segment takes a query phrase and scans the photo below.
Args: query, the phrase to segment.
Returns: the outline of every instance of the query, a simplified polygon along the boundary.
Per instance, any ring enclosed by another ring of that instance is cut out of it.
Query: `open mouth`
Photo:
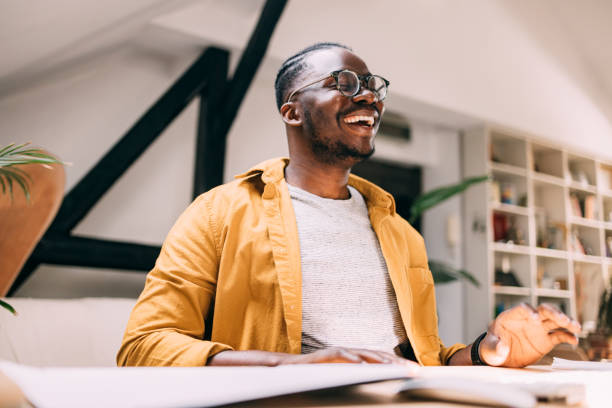
[[[375,120],[374,116],[368,115],[351,115],[344,117],[343,121],[347,124],[357,126],[362,126],[368,128],[374,127]]]

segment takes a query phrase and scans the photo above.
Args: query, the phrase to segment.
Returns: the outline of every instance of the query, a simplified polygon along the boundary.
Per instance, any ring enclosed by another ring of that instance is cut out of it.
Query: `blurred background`
[[[612,232],[610,189],[604,178],[612,158],[612,24],[612,2],[604,0],[409,0],[405,1],[289,0],[272,35],[269,47],[228,134],[223,176],[226,181],[267,158],[288,155],[283,127],[274,103],[274,78],[282,60],[318,40],[345,43],[366,61],[371,71],[391,80],[386,131],[381,131],[374,160],[378,168],[366,170],[380,183],[392,178],[400,195],[404,179],[412,194],[462,180],[466,175],[490,174],[515,195],[512,201],[490,198],[491,185],[463,198],[456,197],[428,212],[419,224],[431,257],[473,272],[482,284],[479,290],[459,281],[437,286],[441,336],[447,344],[473,340],[496,310],[520,301],[558,300],[575,317],[584,304],[593,303],[588,320],[594,320],[599,296],[608,283],[610,260],[606,245]],[[73,164],[66,168],[66,192],[71,189],[200,55],[208,45],[230,51],[230,77],[260,16],[264,0],[106,0],[8,1],[0,2],[0,145],[30,141]],[[175,220],[191,200],[199,102],[196,97],[109,190],[72,232],[81,236],[160,245]],[[42,264],[14,295],[24,297],[66,298],[89,296],[137,297],[144,285],[145,273]],[[537,214],[557,193],[539,200],[538,185],[558,189],[560,213],[556,220],[569,229],[560,248],[540,243]],[[498,237],[488,210],[518,218],[526,242]],[[592,218],[570,213],[572,191],[578,196],[594,195],[598,211]],[[593,242],[591,252],[580,254],[569,244],[574,224]],[[509,288],[493,276],[498,271],[515,273],[521,286]],[[580,297],[589,272],[598,278],[597,293]],[[593,177],[582,188],[574,178],[573,163]],[[539,157],[558,154],[559,173],[545,171],[548,161]],[[564,276],[542,277],[550,264]],[[516,147],[524,159],[506,158]],[[490,205],[477,217],[478,205]]]

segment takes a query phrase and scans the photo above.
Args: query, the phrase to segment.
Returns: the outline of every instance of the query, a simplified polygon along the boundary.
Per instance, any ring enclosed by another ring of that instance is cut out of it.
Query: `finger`
[[[573,334],[564,330],[558,330],[549,334],[549,336],[554,345],[562,343],[568,343],[574,345],[578,344],[578,338]]]
[[[330,349],[326,349],[312,354],[321,354],[316,356],[312,356],[316,358],[315,362],[324,363],[322,362],[335,363],[352,363],[357,364],[365,362],[359,355],[353,353],[346,349],[342,348],[334,348]]]
[[[415,362],[394,354],[385,352],[380,352],[382,353],[388,358],[390,359],[392,364],[397,364],[409,366],[413,366],[420,367],[420,365],[419,364]]]
[[[349,349],[349,351],[353,353],[358,355],[368,363],[383,364],[397,364],[409,366],[414,367],[419,367],[419,364],[401,357],[394,354],[382,351],[375,350],[361,349]]]
[[[581,329],[580,324],[574,320],[570,318],[553,305],[549,304],[542,304],[538,306],[538,313],[543,321],[549,320],[550,322],[546,323],[548,327],[552,322],[552,326],[557,325],[554,328],[564,328],[568,330],[573,333],[579,333]],[[552,328],[549,328],[550,331]]]
[[[542,321],[542,324],[547,332],[551,332],[555,330],[560,328],[558,324],[555,321],[548,319]]]
[[[571,320],[567,327],[563,327],[558,324],[558,322],[548,319],[542,321],[542,324],[545,330],[550,333],[550,332],[561,329],[569,332],[573,334],[579,334],[581,330],[581,327],[579,323],[572,319]]]
[[[396,355],[391,353],[376,350],[358,349],[357,350],[351,349],[351,351],[362,353],[365,353],[360,355],[365,358],[365,355],[375,354],[381,359],[385,360],[384,364],[395,364],[404,366],[408,368],[410,374],[416,374],[421,366],[418,363]]]
[[[392,363],[393,359],[391,356],[386,353],[372,350],[362,349],[348,349],[353,353],[360,356],[364,361],[368,363],[383,364],[388,364]]]
[[[487,333],[487,334],[480,344],[479,350],[481,358],[486,364],[493,366],[501,366],[508,358],[510,351],[510,347],[497,336],[491,333]]]
[[[412,361],[405,358],[392,353],[381,351],[375,351],[383,357],[390,360],[391,363],[395,364],[412,365],[418,365],[419,364]]]
[[[500,314],[500,317],[504,315],[509,318],[520,318],[528,320],[540,320],[540,316],[534,308],[530,305],[526,303],[522,303]]]

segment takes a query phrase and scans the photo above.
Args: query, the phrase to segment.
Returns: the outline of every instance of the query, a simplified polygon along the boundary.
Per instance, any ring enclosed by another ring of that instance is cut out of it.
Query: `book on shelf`
[[[584,200],[584,218],[589,219],[595,219],[596,217],[596,199],[594,195],[588,195]]]
[[[571,246],[573,250],[573,252],[585,255],[587,254],[586,248],[585,247],[576,231],[574,231],[571,235]]]
[[[570,194],[570,200],[572,212],[573,215],[577,217],[583,217],[583,214],[582,209],[580,204],[580,200],[579,200],[577,195],[575,194]]]
[[[508,218],[505,214],[499,213],[493,213],[493,223],[494,241],[497,242],[504,241],[507,235],[508,225]]]

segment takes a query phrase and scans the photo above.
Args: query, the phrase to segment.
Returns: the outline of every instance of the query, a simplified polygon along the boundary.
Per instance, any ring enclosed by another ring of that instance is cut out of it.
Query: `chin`
[[[372,146],[365,149],[358,149],[360,150],[355,149],[355,151],[348,157],[353,163],[354,164],[362,162],[368,159],[374,154],[375,150],[376,149]]]

